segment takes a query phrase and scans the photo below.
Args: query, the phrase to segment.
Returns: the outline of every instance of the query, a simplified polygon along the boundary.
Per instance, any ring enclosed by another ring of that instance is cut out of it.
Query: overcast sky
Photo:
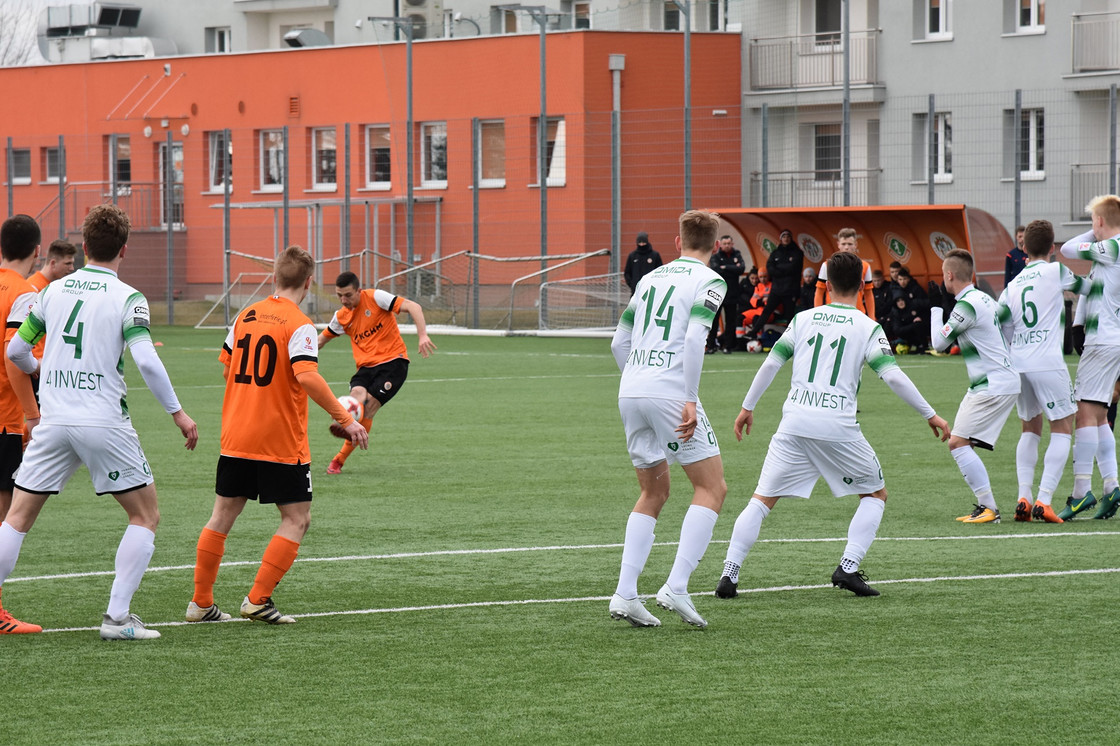
[[[92,0],[0,0],[0,34],[5,38],[0,38],[0,49],[7,50],[23,49],[29,47],[31,51],[28,61],[23,64],[41,64],[45,62],[38,51],[36,38],[38,22],[41,10],[49,6],[78,5],[88,5]],[[15,51],[0,55],[0,64],[11,64],[7,57]]]

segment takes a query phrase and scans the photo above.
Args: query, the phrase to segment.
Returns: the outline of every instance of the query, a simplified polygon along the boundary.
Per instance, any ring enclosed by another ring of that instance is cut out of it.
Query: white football
[[[762,351],[762,343],[758,340],[751,340],[747,342],[746,348],[747,352],[757,353]]]
[[[363,404],[357,399],[349,395],[345,395],[338,398],[338,401],[342,406],[356,421],[360,421],[363,417]]]

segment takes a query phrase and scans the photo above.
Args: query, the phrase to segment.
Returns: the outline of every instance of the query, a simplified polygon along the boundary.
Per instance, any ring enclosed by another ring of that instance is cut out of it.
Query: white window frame
[[[375,124],[365,126],[365,189],[385,191],[392,189],[392,151],[391,128],[386,124]],[[389,144],[389,180],[375,180],[376,172],[373,154],[374,137],[378,136],[380,133],[384,133]]]
[[[13,163],[11,167],[11,185],[30,185],[32,180],[31,177],[32,149],[28,148],[13,148],[10,152]],[[25,164],[24,173],[19,173],[20,169],[16,167],[21,161]]]
[[[546,182],[547,188],[566,186],[566,119],[561,116],[552,116],[547,118],[546,131],[546,138],[551,125],[556,125],[549,141],[552,145],[551,152],[546,144],[546,153],[550,151]],[[541,165],[539,161],[539,130],[538,125],[539,117],[534,117],[531,121],[532,130],[533,160],[535,168],[536,183],[529,185],[533,187],[540,187]]]
[[[60,149],[57,145],[53,147],[46,147],[42,149],[42,157],[43,179],[41,183],[48,184],[58,184],[60,179],[61,159]],[[52,175],[52,152],[54,156],[54,172]]]
[[[813,124],[813,140],[812,149],[814,184],[834,184],[842,179],[842,156],[840,152],[843,143],[838,140],[836,149],[837,153],[836,157],[837,169],[821,168],[818,141],[823,136],[842,138],[842,124],[834,122],[825,122]],[[819,178],[820,173],[828,173],[832,178],[823,179]]]
[[[953,178],[952,169],[952,133],[951,112],[939,112],[934,114],[934,136],[936,149],[934,179],[934,183],[951,183]],[[926,153],[928,153],[928,140]]]
[[[952,24],[953,12],[953,0],[923,0],[925,32],[925,38],[929,40],[951,40],[953,36]],[[931,26],[931,15],[935,6],[939,8],[940,28],[935,30]]]
[[[1040,33],[1045,31],[1045,0],[1013,0],[1015,4],[1015,22],[1017,31],[1028,33]],[[1022,21],[1023,2],[1029,3],[1028,12],[1028,21],[1025,25]]]
[[[447,179],[447,121],[434,121],[420,123],[421,187],[433,189],[446,189],[448,184]],[[442,137],[443,147],[442,163],[433,159],[435,152],[435,140]]]
[[[208,132],[208,191],[224,193],[226,180],[228,179],[232,193],[232,138],[228,143],[225,139],[225,130]],[[218,178],[225,166],[224,153],[228,150],[230,154],[230,173]]]
[[[335,127],[320,127],[311,129],[311,165],[313,189],[321,191],[336,191],[338,184],[338,164],[337,131]],[[328,165],[328,154],[334,154],[329,157]]]
[[[1027,162],[1020,163],[1020,180],[1041,180],[1045,178],[1045,110],[1041,108],[1022,109],[1022,119],[1016,125],[1021,129],[1026,128],[1026,137],[1021,141],[1026,152]]]
[[[231,27],[227,26],[221,27],[209,27],[205,28],[206,44],[208,54],[227,54],[232,52],[232,36]]]
[[[480,120],[479,125],[479,131],[477,161],[479,171],[478,176],[478,183],[480,188],[502,188],[506,186],[505,169],[506,165],[505,130],[505,120],[500,119]],[[485,133],[488,128],[492,130],[501,127],[501,145],[502,149],[501,160],[501,177],[484,177],[484,168],[487,161],[487,138]]]
[[[823,30],[819,28],[817,22],[820,15],[820,3],[837,2],[837,0],[813,0],[812,7],[814,30],[814,47],[816,51],[829,51],[841,49],[843,36],[842,19],[838,28]]]
[[[284,187],[283,178],[286,153],[284,151],[283,130],[277,129],[261,129],[258,136],[259,170],[258,179],[259,191],[264,192],[282,192]],[[275,168],[275,180],[265,180]]]
[[[672,0],[665,0],[662,18],[662,30],[671,31],[682,31],[684,28],[684,17],[680,10]],[[675,23],[671,23],[671,19],[675,19]]]
[[[572,25],[573,29],[593,29],[592,3],[588,0],[578,0],[572,4]],[[578,24],[581,21],[586,21],[586,25],[582,26]]]

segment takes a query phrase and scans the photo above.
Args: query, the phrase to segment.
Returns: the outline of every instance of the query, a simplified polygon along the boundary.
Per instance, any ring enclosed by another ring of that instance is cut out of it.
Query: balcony
[[[750,84],[752,90],[763,90],[838,87],[843,84],[843,51],[839,33],[751,39],[749,46]],[[850,83],[854,85],[878,83],[877,54],[878,29],[850,32]]]
[[[1116,12],[1074,14],[1071,19],[1072,72],[1076,74],[1120,70],[1120,13]]]
[[[749,204],[753,206],[772,207],[828,207],[843,206],[844,189],[841,171],[802,171],[770,172],[766,181],[766,203],[762,199],[763,178],[759,172],[752,172],[750,179]],[[851,205],[866,206],[880,204],[879,191],[880,169],[852,170],[850,172],[850,201]]]
[[[1070,193],[1070,220],[1077,222],[1087,222],[1091,219],[1086,205],[1097,196],[1111,193],[1109,173],[1110,166],[1106,163],[1071,164]]]

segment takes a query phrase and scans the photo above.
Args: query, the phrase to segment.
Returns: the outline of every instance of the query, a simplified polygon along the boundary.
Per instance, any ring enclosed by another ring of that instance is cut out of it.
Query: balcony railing
[[[843,51],[839,34],[810,34],[797,36],[751,39],[749,46],[750,84],[752,90],[805,88],[812,87],[835,87],[843,85]],[[868,84],[878,82],[877,59],[878,29],[850,32],[850,84]]]
[[[164,216],[163,185],[156,183],[141,183],[117,184],[115,199],[110,184],[101,182],[75,182],[66,184],[64,197],[65,215],[65,232],[69,234],[80,233],[82,223],[88,210],[95,205],[108,202],[116,203],[128,214],[133,231],[160,230],[167,228]],[[51,236],[58,229],[59,203],[57,195],[37,216],[38,221]],[[173,214],[175,228],[183,228],[183,203],[182,184],[177,184],[174,189]]]
[[[754,206],[781,207],[822,207],[843,206],[844,187],[841,172],[831,171],[808,171],[770,172],[766,181],[766,204],[762,203],[762,192],[763,181],[760,172],[752,172],[750,180],[750,204]],[[880,204],[879,187],[881,169],[851,170],[850,175],[850,204],[863,206]]]
[[[1070,219],[1074,221],[1089,221],[1090,217],[1087,207],[1088,202],[1098,196],[1110,193],[1109,164],[1071,164],[1070,193]]]
[[[1120,13],[1115,12],[1073,14],[1071,21],[1071,37],[1072,69],[1073,73],[1081,73],[1120,70]]]

